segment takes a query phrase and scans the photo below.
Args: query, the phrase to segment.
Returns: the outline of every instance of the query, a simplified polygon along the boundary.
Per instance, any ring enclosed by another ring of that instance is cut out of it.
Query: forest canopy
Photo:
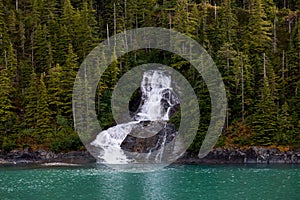
[[[254,145],[265,146],[281,146],[300,147],[300,2],[295,0],[116,0],[0,0],[0,148],[4,151],[20,148],[45,148],[57,152],[84,149],[73,127],[72,106],[72,90],[77,71],[82,62],[92,49],[107,38],[125,30],[143,27],[161,27],[176,30],[189,36],[203,46],[213,59],[222,75],[226,88],[228,103],[227,116],[222,135],[217,145],[242,147]],[[199,105],[201,112],[198,134],[189,150],[198,150],[206,133],[210,118],[210,97],[206,86],[201,76],[188,62],[177,56],[164,51],[143,49],[126,54],[111,64],[98,85],[98,89],[95,95],[98,116],[100,125],[106,128],[115,124],[110,109],[110,98],[114,87],[120,77],[130,69],[143,63],[156,62],[171,66],[185,76],[193,87],[199,99]],[[172,120],[176,124],[179,118],[175,115]]]

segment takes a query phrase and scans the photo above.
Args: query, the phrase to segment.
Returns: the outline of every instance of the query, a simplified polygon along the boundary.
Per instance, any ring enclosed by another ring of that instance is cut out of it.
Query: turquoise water
[[[177,199],[179,200],[192,199],[285,199],[289,200],[296,199],[300,199],[300,166],[292,165],[247,166],[239,165],[207,166],[184,165],[180,166],[172,166],[156,172],[142,173],[124,173],[116,172],[105,167],[94,166],[84,167],[28,167],[24,168],[16,167],[0,167],[0,199],[29,199],[27,200],[43,199],[56,200],[61,199],[65,200],[70,199],[124,199],[128,200],[133,199]]]

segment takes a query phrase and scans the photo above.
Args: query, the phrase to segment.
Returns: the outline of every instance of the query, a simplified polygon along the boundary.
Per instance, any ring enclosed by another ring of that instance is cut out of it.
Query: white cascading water
[[[142,100],[143,104],[138,111],[132,122],[117,125],[99,133],[96,138],[91,144],[96,147],[100,147],[102,150],[98,156],[104,163],[113,164],[123,164],[133,162],[133,160],[128,159],[124,153],[120,146],[126,137],[131,131],[135,125],[142,121],[169,121],[169,112],[172,106],[173,106],[179,102],[173,99],[170,93],[171,87],[171,77],[167,75],[162,71],[156,70],[151,70],[144,72],[143,77],[141,84],[142,96]],[[166,101],[169,105],[166,110],[162,100]],[[164,151],[161,148],[160,151]],[[161,158],[162,153],[160,153]],[[165,139],[163,142],[165,143]]]
[[[163,107],[161,101],[163,98],[163,92],[167,89],[171,89],[171,78],[160,71],[148,71],[144,73],[143,79],[141,84],[142,96],[143,94],[142,99],[144,102],[139,113],[137,114],[136,119],[140,121],[145,121],[150,120],[148,121],[165,120],[169,120],[168,112],[163,112]]]

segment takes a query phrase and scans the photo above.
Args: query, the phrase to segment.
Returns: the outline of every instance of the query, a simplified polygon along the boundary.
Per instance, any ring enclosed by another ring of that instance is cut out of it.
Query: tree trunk
[[[284,75],[285,65],[284,67],[285,63],[285,52],[283,49],[282,60],[282,79],[284,79]]]
[[[138,27],[138,21],[137,12],[136,15],[136,30]]]
[[[6,70],[8,67],[7,56],[7,52],[5,50],[4,53],[5,64]]]
[[[32,65],[34,68],[35,70],[34,59],[34,30],[31,35],[31,59]]]
[[[116,46],[116,31],[117,33],[116,26],[116,6],[114,2],[114,46]]]
[[[126,19],[127,21],[127,0],[124,0],[124,19],[125,17],[124,24]]]
[[[276,17],[274,20],[274,36],[273,43],[274,53],[276,53],[277,49],[277,39],[276,24]]]
[[[128,49],[128,44],[126,31],[125,18],[124,21],[124,44],[127,51]]]
[[[215,21],[217,19],[217,15],[216,2],[214,5],[214,13]]]
[[[241,74],[242,82],[241,80],[242,84],[242,121],[244,121],[244,113],[245,109],[244,100],[244,67],[243,58],[242,61],[242,65]]]
[[[107,38],[108,46],[110,46],[110,42],[109,31],[109,27],[107,23]]]
[[[266,72],[266,60],[265,53],[263,53],[263,65],[264,75],[264,79],[267,77]]]

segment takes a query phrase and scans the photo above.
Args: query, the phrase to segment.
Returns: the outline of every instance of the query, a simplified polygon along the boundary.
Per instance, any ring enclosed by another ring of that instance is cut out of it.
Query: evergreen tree
[[[1,57],[0,59],[0,63],[3,64],[4,64],[4,60],[5,52],[4,52],[7,47],[9,43],[9,40],[7,32],[7,26],[5,20],[5,14],[4,5],[2,1],[0,1],[0,46],[1,44],[0,53]]]
[[[13,86],[15,86],[15,82],[14,84],[16,78],[17,72],[17,62],[16,53],[11,43],[10,44],[8,47],[6,58],[6,67],[8,71],[8,76],[11,80],[13,84],[14,82]]]
[[[201,13],[200,17],[201,21],[200,26],[200,42],[201,42],[203,47],[207,50],[208,50],[210,46],[208,38],[208,26],[207,22],[208,18],[208,0],[203,0],[201,4]]]
[[[112,57],[113,62],[111,64],[108,69],[109,76],[109,80],[108,87],[113,90],[118,81],[119,77],[120,71],[118,64],[118,62],[116,52],[116,48],[114,48],[114,51]]]
[[[73,6],[71,4],[70,0],[64,0],[62,11],[61,19],[61,23],[66,26],[69,33],[71,34],[73,33],[72,26],[74,22],[74,14],[75,12]]]
[[[275,138],[277,130],[277,120],[276,116],[277,112],[276,106],[272,97],[269,82],[267,77],[265,77],[264,80],[264,86],[262,90],[262,98],[260,102],[259,102],[257,106],[257,110],[253,117],[254,118],[252,122],[253,126],[254,131],[255,129],[254,141],[258,144],[267,146],[272,144],[275,140]]]
[[[285,145],[289,143],[293,143],[295,142],[294,139],[296,138],[294,134],[293,133],[293,128],[294,130],[292,119],[290,116],[289,111],[289,107],[286,101],[282,106],[280,110],[280,112],[278,116],[278,128],[276,138],[277,143]]]
[[[59,34],[53,36],[54,44],[54,52],[53,56],[56,63],[62,65],[64,65],[66,61],[68,49],[68,47],[71,42],[70,34],[68,31],[68,30],[67,26],[63,25],[60,25],[59,28]]]
[[[51,67],[52,63],[52,49],[51,44],[48,40],[48,30],[46,25],[38,25],[38,26],[34,39],[35,43],[34,48],[34,56],[36,61],[35,64],[35,69],[37,73],[48,72],[48,71]]]
[[[36,127],[36,122],[37,118],[36,116],[37,110],[38,92],[38,81],[37,76],[35,72],[32,72],[30,81],[29,86],[26,90],[25,95],[25,100],[24,105],[26,112],[25,116],[25,120],[27,127],[27,129],[35,129]]]
[[[0,39],[3,40],[2,39],[6,29],[6,25],[4,19],[4,15],[5,17],[4,12],[4,6],[2,1],[0,1],[0,33],[1,37]],[[0,41],[2,42],[3,42],[3,41]]]
[[[62,73],[62,69],[60,65],[58,63],[55,68],[50,69],[47,81],[49,98],[49,107],[51,111],[53,121],[54,119],[55,121],[60,113],[59,107],[60,108],[62,101],[61,103],[61,98],[63,94],[63,90],[61,87]],[[55,123],[52,124],[56,125]]]
[[[45,142],[44,140],[48,138],[52,131],[51,122],[51,112],[49,108],[49,99],[44,79],[45,79],[45,75],[43,72],[39,81],[38,94],[39,92],[37,104],[36,123],[36,133],[40,142]]]
[[[0,94],[0,144],[2,144],[2,140],[5,135],[6,137],[9,132],[10,134],[12,130],[11,130],[14,125],[14,123],[16,119],[15,106],[14,108],[12,97],[12,93],[14,90],[12,82],[13,81],[9,79],[9,70],[7,69],[2,69],[0,72],[0,89],[1,87]]]
[[[96,42],[95,34],[96,28],[96,23],[93,19],[92,13],[88,10],[88,4],[85,2],[81,11],[77,11],[74,16],[74,34],[75,38],[73,40],[73,44],[75,51],[80,58],[84,58],[92,49],[97,43]]]
[[[69,44],[67,59],[66,60],[65,65],[62,66],[62,71],[61,88],[64,92],[61,97],[61,104],[60,111],[62,116],[67,116],[65,117],[71,118],[72,110],[72,95],[74,82],[77,74],[78,66],[77,62],[78,58],[76,54],[74,53],[73,48],[71,44]]]
[[[246,38],[243,38],[244,42],[245,42],[243,47],[246,53],[250,56],[254,66],[262,66],[261,57],[263,52],[266,52],[270,46],[271,40],[272,42],[271,35],[271,22],[266,20],[266,15],[264,5],[262,0],[251,0],[250,14],[249,21],[244,34]]]
[[[8,17],[8,29],[11,39],[14,39],[12,40],[16,39],[17,31],[17,20],[16,15],[14,10],[10,10],[10,13]]]

